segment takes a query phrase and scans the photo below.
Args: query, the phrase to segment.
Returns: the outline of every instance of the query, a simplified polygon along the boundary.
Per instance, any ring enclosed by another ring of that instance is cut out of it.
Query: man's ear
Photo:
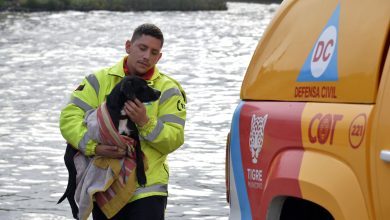
[[[130,54],[130,49],[132,44],[130,40],[127,40],[125,44],[125,49],[127,54]]]

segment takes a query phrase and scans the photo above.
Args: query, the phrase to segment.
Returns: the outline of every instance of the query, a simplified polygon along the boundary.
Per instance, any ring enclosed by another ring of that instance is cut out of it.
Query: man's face
[[[126,51],[128,55],[127,63],[129,70],[129,74],[143,75],[157,63],[161,57],[161,41],[158,39],[148,35],[143,35],[137,39],[133,42],[127,41],[126,44]]]

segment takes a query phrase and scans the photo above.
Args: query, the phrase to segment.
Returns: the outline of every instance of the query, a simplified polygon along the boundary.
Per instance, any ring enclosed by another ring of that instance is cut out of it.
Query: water
[[[258,41],[278,6],[274,4],[270,5],[241,3],[228,3],[228,11],[172,12],[118,12],[96,11],[87,13],[74,11],[55,13],[44,12],[38,13],[0,13],[0,220],[45,219],[72,219],[68,201],[55,205],[67,185],[67,171],[63,163],[64,141],[58,129],[58,119],[61,108],[67,103],[70,92],[75,89],[82,78],[95,70],[115,64],[125,54],[124,43],[131,35],[133,29],[141,23],[150,22],[157,24],[163,30],[166,39],[163,51],[163,56],[158,65],[161,71],[168,73],[181,82],[188,95],[187,116],[184,145],[169,156],[171,172],[169,190],[170,195],[166,213],[166,219],[228,219],[229,209],[225,194],[225,142],[233,112],[239,100],[239,90],[244,73]]]

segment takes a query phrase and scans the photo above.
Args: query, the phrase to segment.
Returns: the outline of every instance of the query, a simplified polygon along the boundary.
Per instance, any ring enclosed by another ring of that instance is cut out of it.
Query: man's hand
[[[135,99],[133,103],[133,101],[127,101],[125,104],[124,110],[131,120],[139,126],[141,127],[145,125],[149,120],[149,119],[146,113],[146,109],[143,103],[141,102],[137,99]]]
[[[120,148],[121,147],[107,145],[99,144],[96,146],[95,153],[96,155],[111,158],[116,159],[120,159],[126,156],[126,152],[125,150]]]

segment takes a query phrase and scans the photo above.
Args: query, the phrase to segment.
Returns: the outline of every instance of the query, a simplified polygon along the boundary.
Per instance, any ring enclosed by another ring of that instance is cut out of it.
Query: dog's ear
[[[127,77],[125,77],[125,79],[124,77],[120,83],[120,91],[123,93],[125,89],[127,83],[130,83],[130,87],[131,86],[131,82],[129,82],[129,78]]]
[[[130,100],[134,100],[135,98],[134,87],[133,82],[130,77],[125,77],[122,81],[120,91],[125,95],[126,99]]]

